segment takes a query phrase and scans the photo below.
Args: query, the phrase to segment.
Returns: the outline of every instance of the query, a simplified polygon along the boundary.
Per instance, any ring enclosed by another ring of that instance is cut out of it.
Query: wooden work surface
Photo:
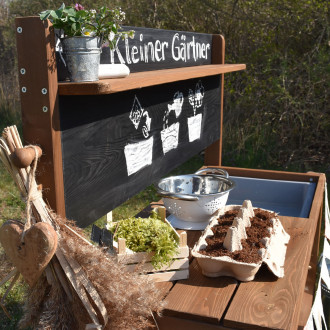
[[[179,281],[171,285],[164,283],[156,284],[163,290],[169,290],[165,299],[167,304],[162,317],[157,318],[159,329],[190,329],[280,329],[300,329],[306,323],[312,301],[315,276],[317,249],[319,241],[319,221],[322,214],[324,175],[316,174],[311,178],[318,181],[317,187],[309,218],[301,218],[281,216],[279,217],[285,229],[291,237],[287,249],[285,265],[285,277],[278,280],[264,264],[261,268],[252,282],[241,282],[229,277],[210,278],[203,276],[196,260],[191,258],[189,279]],[[191,249],[201,234],[201,231],[188,231],[188,244]],[[232,175],[242,174],[251,175],[251,170],[233,169]],[[282,172],[281,178],[291,180],[297,175],[302,179],[301,175]],[[263,177],[278,175],[279,172],[261,171]],[[303,175],[310,178],[311,174]],[[260,171],[255,172],[260,176]]]

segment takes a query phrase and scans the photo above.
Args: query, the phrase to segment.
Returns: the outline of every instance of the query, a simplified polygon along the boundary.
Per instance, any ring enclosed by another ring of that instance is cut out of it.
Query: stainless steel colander
[[[235,183],[228,178],[228,173],[222,169],[214,168],[205,168],[193,174],[174,176],[168,177],[163,179],[158,182],[157,189],[158,193],[163,197],[163,201],[166,208],[173,215],[180,220],[192,222],[203,222],[209,220],[214,213],[219,209],[225,206],[230,191],[235,187]]]

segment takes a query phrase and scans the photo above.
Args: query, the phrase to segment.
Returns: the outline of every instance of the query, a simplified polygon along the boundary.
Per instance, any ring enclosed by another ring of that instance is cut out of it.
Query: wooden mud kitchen
[[[26,144],[40,145],[43,151],[38,168],[38,183],[42,184],[45,199],[58,214],[74,220],[81,227],[86,227],[152,183],[158,181],[172,170],[198,153],[205,149],[205,166],[220,167],[227,170],[236,187],[230,192],[227,204],[240,204],[248,198],[256,206],[277,212],[284,229],[291,237],[287,247],[283,278],[277,278],[263,265],[253,281],[241,282],[231,277],[205,277],[193,256],[189,255],[189,278],[156,283],[164,293],[166,306],[161,317],[156,317],[159,329],[303,329],[309,315],[313,299],[321,223],[325,175],[317,173],[298,173],[225,167],[221,166],[224,74],[245,69],[245,64],[225,64],[225,39],[220,35],[214,35],[133,27],[136,37],[119,43],[114,51],[104,48],[100,63],[127,63],[131,73],[126,77],[79,83],[58,81],[54,30],[48,21],[43,22],[37,17],[16,18],[19,78],[24,140]],[[202,230],[187,230],[187,245],[192,248],[201,235]]]

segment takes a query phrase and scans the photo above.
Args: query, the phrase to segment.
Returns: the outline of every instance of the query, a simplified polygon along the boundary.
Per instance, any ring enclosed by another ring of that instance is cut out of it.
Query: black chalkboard
[[[212,76],[199,79],[194,79],[107,95],[85,96],[59,96],[65,200],[67,218],[76,220],[78,226],[85,227],[116,207],[147,186],[156,181],[203,149],[220,138],[220,105],[221,99],[220,76]]]
[[[125,26],[122,30],[134,30],[135,34],[133,39],[119,40],[116,48],[112,52],[108,46],[102,46],[101,60],[101,64],[119,63],[123,63],[127,65],[131,72],[136,72],[165,69],[192,66],[211,64],[212,60],[211,57],[212,35],[208,34],[167,30]],[[64,81],[69,78],[68,72],[58,51],[57,50],[56,55],[58,78],[59,81]],[[60,30],[55,30],[56,41],[60,35]]]
[[[101,64],[114,63],[124,63],[129,67],[131,72],[135,72],[191,66],[211,64],[212,35],[199,33],[176,31],[146,28],[136,27],[123,27],[123,30],[135,30],[135,35],[133,39],[119,40],[117,49],[111,52],[109,47],[104,47],[101,56]]]

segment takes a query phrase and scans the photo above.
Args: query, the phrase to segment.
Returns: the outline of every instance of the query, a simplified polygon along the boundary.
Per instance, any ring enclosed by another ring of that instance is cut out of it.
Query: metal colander
[[[219,209],[225,206],[230,191],[234,188],[235,184],[232,180],[228,179],[228,173],[222,169],[214,168],[207,168],[192,174],[167,177],[158,182],[157,189],[158,193],[163,197],[164,204],[167,210],[177,218],[184,221],[195,222],[203,222],[210,219],[213,214]],[[211,172],[211,174],[203,174]]]

